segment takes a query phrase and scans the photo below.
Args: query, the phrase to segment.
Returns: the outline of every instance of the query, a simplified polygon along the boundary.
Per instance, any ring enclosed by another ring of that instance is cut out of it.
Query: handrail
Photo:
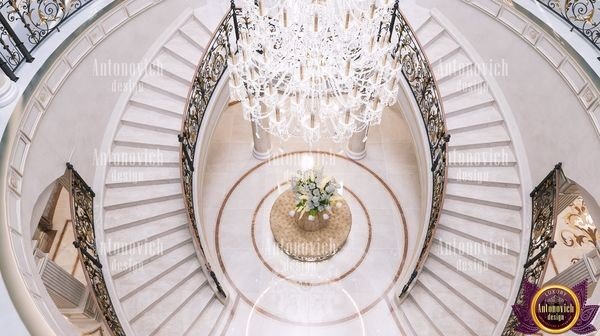
[[[527,256],[527,260],[524,265],[524,272],[515,301],[515,305],[523,303],[524,283],[528,282],[536,285],[540,285],[543,279],[550,256],[551,249],[555,246],[554,236],[557,223],[559,190],[566,180],[562,168],[562,164],[558,163],[554,168],[531,193],[532,203],[532,213],[531,236]],[[513,336],[518,334],[515,330],[519,323],[514,313],[512,312],[501,335],[504,336]]]
[[[597,49],[600,50],[600,5],[594,0],[535,0],[544,7],[555,14],[571,27],[571,31],[576,30]]]
[[[423,246],[414,270],[401,295],[405,294],[417,276],[427,256],[438,221],[442,206],[447,170],[447,144],[450,136],[446,134],[445,121],[440,96],[431,67],[417,40],[414,32],[399,9],[396,1],[391,21],[380,27],[391,30],[390,40],[397,40],[394,54],[400,53],[402,65],[402,73],[409,85],[419,108],[427,136],[431,159],[432,185],[433,185],[430,216]],[[181,144],[181,153],[180,158],[185,200],[190,222],[197,242],[201,243],[195,216],[193,193],[193,176],[195,151],[202,119],[217,85],[227,67],[227,58],[230,46],[230,33],[237,33],[238,24],[234,5],[222,21],[199,65],[190,91],[182,129],[178,137]],[[219,282],[213,277],[220,290]],[[206,261],[207,267],[210,271],[210,264]],[[204,251],[200,245],[201,252],[204,256]]]
[[[60,1],[56,0],[43,1],[23,0],[5,0],[0,3],[0,68],[11,80],[15,81],[19,79],[15,74],[16,69],[24,62],[31,63],[34,59],[31,54],[52,32],[60,30],[60,25],[70,18],[80,10],[94,0],[87,0]]]
[[[396,2],[394,9],[395,14],[392,20],[390,30],[392,34],[396,33],[398,39],[397,46],[401,53],[402,73],[408,84],[419,108],[426,132],[431,158],[432,187],[431,204],[428,225],[423,244],[414,268],[409,279],[403,287],[399,297],[401,299],[405,298],[415,280],[419,274],[429,253],[433,236],[437,227],[443,203],[446,183],[447,169],[447,144],[451,137],[446,132],[445,118],[439,92],[434,75],[429,62],[410,25],[399,9]]]
[[[87,281],[91,288],[93,293],[93,298],[102,315],[106,329],[114,336],[125,336],[124,330],[120,322],[110,298],[102,270],[102,265],[99,260],[98,249],[96,244],[94,224],[93,203],[95,194],[70,163],[67,163],[67,170],[64,183],[70,193],[71,213],[73,226],[73,230],[75,237],[74,246],[78,249],[81,262]]]
[[[181,172],[185,203],[191,228],[194,234],[194,238],[204,262],[204,268],[214,283],[217,291],[222,298],[226,298],[227,296],[221,285],[208,260],[200,239],[195,213],[193,177],[195,152],[200,128],[203,118],[216,87],[226,70],[230,34],[233,29],[233,12],[231,9],[224,17],[212,38],[196,70],[192,86],[189,93],[181,131],[177,138],[181,144],[180,153]]]

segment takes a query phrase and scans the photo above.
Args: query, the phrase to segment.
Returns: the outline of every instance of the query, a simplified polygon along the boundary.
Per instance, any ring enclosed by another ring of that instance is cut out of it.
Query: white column
[[[270,134],[266,132],[263,128],[258,125],[256,121],[252,121],[251,124],[252,128],[253,140],[253,155],[256,159],[261,160],[265,160],[269,158],[271,154],[271,149]],[[261,108],[265,108],[261,103]]]
[[[0,108],[4,107],[8,105],[14,101],[18,96],[18,89],[16,83],[9,79],[4,73],[0,72]]]
[[[354,160],[360,160],[366,157],[366,143],[369,126],[368,125],[361,131],[353,134],[348,141],[345,152],[348,157]]]

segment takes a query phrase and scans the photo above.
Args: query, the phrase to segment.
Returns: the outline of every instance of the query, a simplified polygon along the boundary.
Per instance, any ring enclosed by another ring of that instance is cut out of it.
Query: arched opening
[[[550,251],[548,262],[543,279],[545,283],[565,283],[573,286],[586,279],[588,283],[588,296],[592,295],[597,285],[600,275],[600,233],[597,226],[594,222],[594,217],[590,208],[598,207],[594,199],[578,184],[570,179],[560,167],[559,180],[563,182],[558,184],[556,196],[556,208],[553,213],[556,225],[553,238],[555,245]]]
[[[41,279],[50,297],[58,310],[72,325],[81,335],[98,336],[106,334],[102,326],[102,316],[95,302],[94,295],[81,263],[79,250],[73,245],[76,240],[74,232],[75,228],[73,222],[70,189],[68,185],[67,173],[55,181],[40,198],[39,202],[45,203],[32,237],[34,248],[33,252]]]

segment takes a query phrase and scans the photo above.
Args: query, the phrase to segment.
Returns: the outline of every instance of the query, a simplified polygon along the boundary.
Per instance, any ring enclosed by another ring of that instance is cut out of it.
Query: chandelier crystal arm
[[[293,136],[303,137],[309,144],[318,141],[322,135],[330,138],[337,142],[345,140],[366,127],[380,123],[383,110],[395,102],[399,87],[400,65],[399,46],[392,44],[393,26],[399,1],[377,0],[238,0],[239,8],[233,0],[236,47],[236,51],[228,53],[232,63],[230,81],[231,92],[241,100],[246,120],[260,120],[260,128],[285,140]]]

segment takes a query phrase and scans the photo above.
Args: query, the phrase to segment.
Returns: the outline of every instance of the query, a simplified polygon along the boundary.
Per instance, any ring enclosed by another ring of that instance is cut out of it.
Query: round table
[[[330,258],[338,252],[344,245],[348,237],[352,223],[352,218],[349,206],[345,200],[341,199],[332,207],[331,216],[324,227],[316,231],[307,231],[303,229],[296,223],[296,219],[288,214],[295,208],[295,201],[294,196],[291,190],[288,190],[277,197],[270,213],[270,225],[275,241],[282,251],[292,258],[300,261],[309,262],[323,261]]]

